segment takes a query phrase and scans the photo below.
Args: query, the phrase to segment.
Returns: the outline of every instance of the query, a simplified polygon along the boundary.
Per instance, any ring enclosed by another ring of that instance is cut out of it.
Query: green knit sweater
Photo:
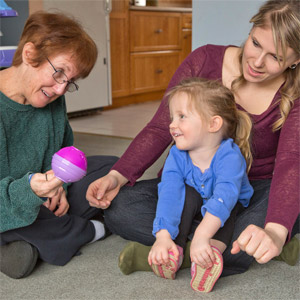
[[[53,154],[63,147],[69,146],[73,144],[73,134],[67,118],[65,100],[63,96],[43,108],[35,108],[30,105],[23,105],[13,101],[0,92],[0,232],[30,225],[34,222],[39,212],[40,207],[44,201],[34,193],[31,188],[28,179],[29,173],[43,173],[51,169],[51,162]]]

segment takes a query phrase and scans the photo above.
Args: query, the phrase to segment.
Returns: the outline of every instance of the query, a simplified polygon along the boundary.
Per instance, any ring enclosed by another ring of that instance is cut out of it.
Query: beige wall
[[[27,1],[29,2],[29,15],[36,11],[42,10],[43,8],[43,4],[42,0],[31,0]]]

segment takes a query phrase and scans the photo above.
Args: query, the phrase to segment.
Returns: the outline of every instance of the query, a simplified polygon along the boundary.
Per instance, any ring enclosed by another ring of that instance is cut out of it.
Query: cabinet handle
[[[163,30],[162,29],[158,29],[153,32],[159,34],[163,32]]]
[[[164,71],[161,69],[156,69],[155,72],[156,74],[160,74]]]

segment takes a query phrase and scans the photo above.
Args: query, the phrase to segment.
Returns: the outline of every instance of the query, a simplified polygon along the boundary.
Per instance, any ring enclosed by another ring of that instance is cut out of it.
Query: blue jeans
[[[157,193],[157,185],[161,179],[157,178],[158,179],[146,180],[138,182],[132,187],[128,186],[123,187],[108,209],[104,211],[105,219],[108,228],[114,233],[128,240],[135,241],[150,246],[155,242],[155,238],[152,234],[153,221],[155,217],[158,194]],[[233,236],[230,244],[227,248],[223,255],[224,261],[224,267],[222,276],[226,276],[245,272],[249,267],[254,259],[242,251],[234,256],[230,252],[232,247],[232,243],[248,225],[253,224],[263,228],[267,210],[271,179],[266,180],[262,180],[250,181],[254,189],[254,194],[250,202],[250,206],[237,216]]]

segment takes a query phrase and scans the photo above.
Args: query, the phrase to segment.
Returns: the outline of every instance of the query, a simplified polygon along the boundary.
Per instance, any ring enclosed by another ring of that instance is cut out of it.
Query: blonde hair
[[[24,45],[29,42],[33,43],[36,49],[34,57],[31,58],[31,63],[36,67],[40,66],[49,57],[53,55],[70,53],[75,57],[76,67],[79,73],[79,77],[83,78],[87,77],[94,66],[96,62],[98,53],[96,44],[77,21],[72,18],[62,13],[52,13],[41,11],[31,14],[26,22],[16,51],[13,59],[12,66],[20,66],[22,62],[22,54]]]
[[[190,78],[183,81],[168,92],[169,103],[175,95],[179,93],[185,93],[189,98],[200,116],[206,121],[208,121],[210,117],[217,115],[223,119],[223,127],[222,129],[224,138],[232,138],[239,147],[247,163],[247,170],[249,171],[253,160],[251,152],[250,139],[252,124],[251,120],[247,113],[237,109],[233,93],[218,81],[209,80],[200,78]]]
[[[261,6],[258,13],[251,18],[250,23],[253,23],[253,27],[265,27],[270,25],[272,30],[274,43],[276,48],[276,53],[278,56],[279,48],[281,48],[283,56],[283,62],[285,64],[287,48],[292,48],[300,59],[300,48],[299,44],[300,36],[300,0],[271,0]],[[281,97],[279,105],[281,117],[273,123],[273,131],[279,130],[283,125],[293,105],[293,101],[299,97],[300,87],[300,68],[298,64],[295,69],[287,68],[284,73],[285,77],[285,82],[280,91]],[[237,91],[239,87],[245,83],[242,70],[242,59],[244,48],[243,46],[239,56],[240,66],[240,70],[241,74],[239,78],[235,79],[232,83],[232,91]]]

